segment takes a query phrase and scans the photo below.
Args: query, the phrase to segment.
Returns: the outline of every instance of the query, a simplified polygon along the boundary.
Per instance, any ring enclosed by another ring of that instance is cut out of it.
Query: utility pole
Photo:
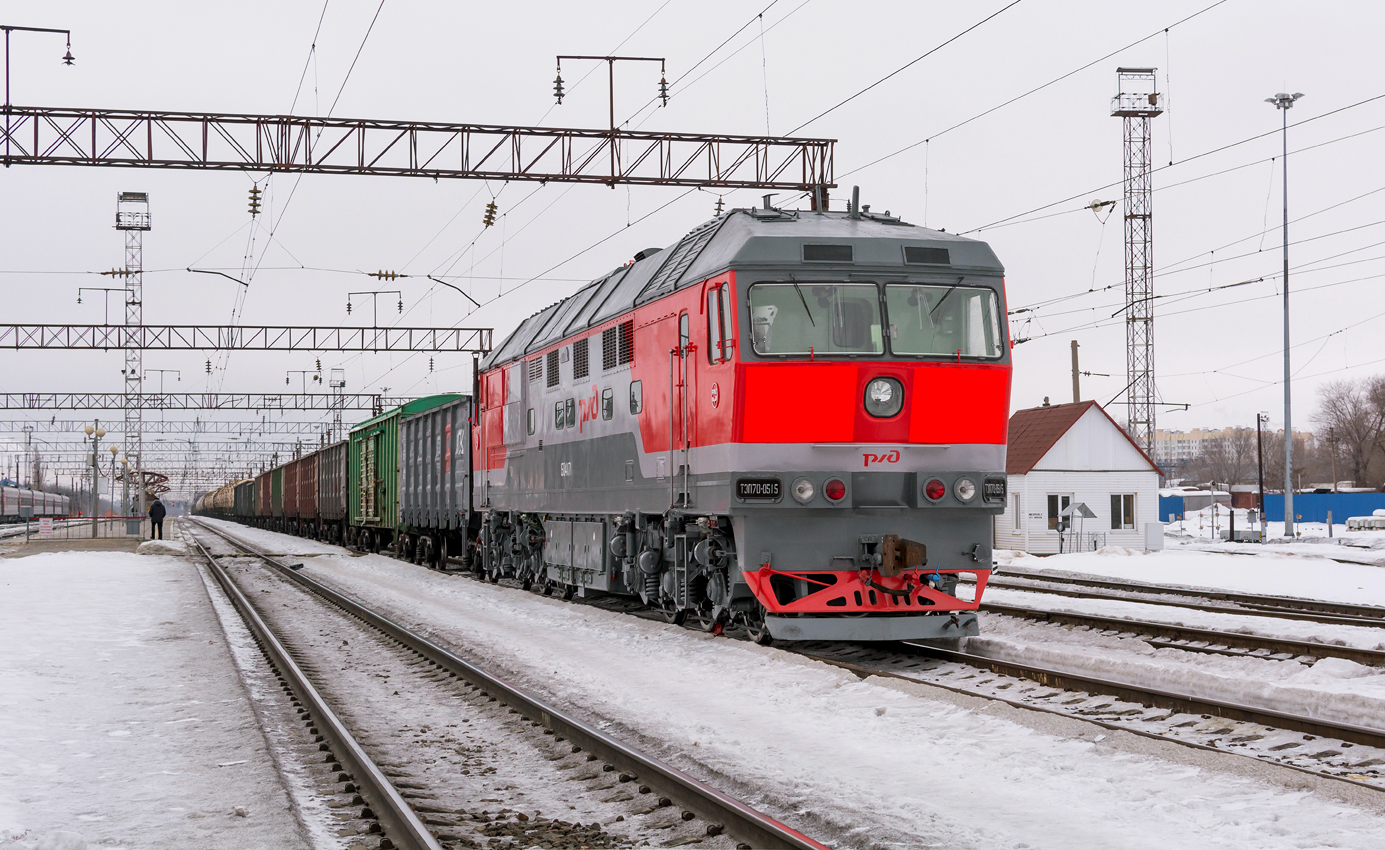
[[[1071,354],[1072,376],[1073,402],[1078,404],[1081,400],[1080,394],[1078,344],[1077,340],[1071,340]]]
[[[1283,310],[1284,406],[1285,410],[1284,427],[1285,478],[1284,509],[1285,537],[1294,539],[1293,484],[1293,434],[1291,424],[1291,389],[1289,275],[1287,180],[1287,113],[1297,99],[1304,97],[1302,93],[1287,94],[1281,92],[1266,100],[1282,112],[1283,209]]]
[[[1259,505],[1261,532],[1261,543],[1265,542],[1265,533],[1267,522],[1265,515],[1265,494],[1262,426],[1268,422],[1269,416],[1268,412],[1259,412],[1257,416],[1257,459],[1259,490]]]
[[[1152,457],[1155,452],[1155,428],[1152,279],[1152,144],[1150,120],[1163,112],[1157,91],[1155,68],[1118,68],[1118,93],[1112,101],[1112,115],[1123,119],[1124,202],[1126,279],[1126,300],[1125,309],[1127,336],[1128,417],[1131,437]]]
[[[1335,436],[1335,429],[1329,429],[1328,436],[1326,441],[1330,448],[1332,476],[1333,480],[1333,493],[1338,493],[1338,486],[1335,460],[1336,462],[1336,446],[1339,441]]]

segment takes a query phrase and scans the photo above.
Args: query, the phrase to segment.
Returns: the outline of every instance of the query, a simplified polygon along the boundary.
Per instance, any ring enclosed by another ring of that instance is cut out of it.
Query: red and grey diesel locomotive
[[[528,319],[483,362],[472,420],[472,507],[480,567],[493,580],[506,576],[548,592],[634,594],[675,621],[692,618],[710,630],[741,624],[759,640],[883,640],[977,635],[976,611],[992,566],[992,519],[1006,504],[1005,447],[1011,373],[1002,267],[987,244],[911,225],[884,213],[788,211],[767,207],[729,212],[700,226],[668,250],[652,249]],[[961,572],[977,575],[974,600],[955,595]]]

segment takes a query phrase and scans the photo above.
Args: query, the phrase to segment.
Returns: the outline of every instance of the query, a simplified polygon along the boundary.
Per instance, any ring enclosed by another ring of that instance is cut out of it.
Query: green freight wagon
[[[348,473],[348,509],[350,524],[347,543],[365,551],[375,551],[392,543],[401,520],[399,512],[399,481],[400,439],[399,427],[401,419],[457,400],[463,396],[457,394],[441,394],[418,399],[380,414],[352,428],[349,438]]]

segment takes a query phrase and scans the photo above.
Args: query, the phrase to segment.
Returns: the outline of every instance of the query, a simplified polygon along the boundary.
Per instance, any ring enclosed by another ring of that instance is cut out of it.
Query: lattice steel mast
[[[147,194],[142,192],[120,192],[115,229],[125,233],[125,265],[122,271],[126,284],[126,302],[123,346],[125,354],[124,383],[124,453],[130,469],[134,471],[138,503],[138,515],[142,516],[146,509],[145,501],[144,472],[142,465],[142,405],[138,402],[142,395],[142,236],[151,226]]]
[[[1155,422],[1152,281],[1152,152],[1150,119],[1161,115],[1154,68],[1118,68],[1118,92],[1112,102],[1112,115],[1123,119],[1124,215],[1126,278],[1127,377],[1128,427],[1130,435],[1152,458],[1154,451]]]

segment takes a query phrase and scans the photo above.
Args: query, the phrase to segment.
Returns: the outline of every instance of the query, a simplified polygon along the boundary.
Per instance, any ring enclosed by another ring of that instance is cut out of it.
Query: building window
[[[1135,530],[1135,494],[1112,494],[1110,498],[1111,510],[1111,530]]]
[[[1013,525],[1013,530],[1018,531],[1022,529],[1021,499],[1019,494],[1013,494],[1012,499]]]
[[[1070,506],[1072,497],[1068,495],[1049,494],[1047,498],[1048,516],[1048,530],[1059,531],[1059,525],[1062,520],[1062,512]]]
[[[547,353],[547,377],[546,386],[550,388],[558,385],[559,381],[559,351],[556,349]]]
[[[572,353],[574,379],[582,379],[587,377],[589,373],[589,356],[588,352],[589,344],[587,339],[582,339],[574,342],[572,347],[574,352]]]

